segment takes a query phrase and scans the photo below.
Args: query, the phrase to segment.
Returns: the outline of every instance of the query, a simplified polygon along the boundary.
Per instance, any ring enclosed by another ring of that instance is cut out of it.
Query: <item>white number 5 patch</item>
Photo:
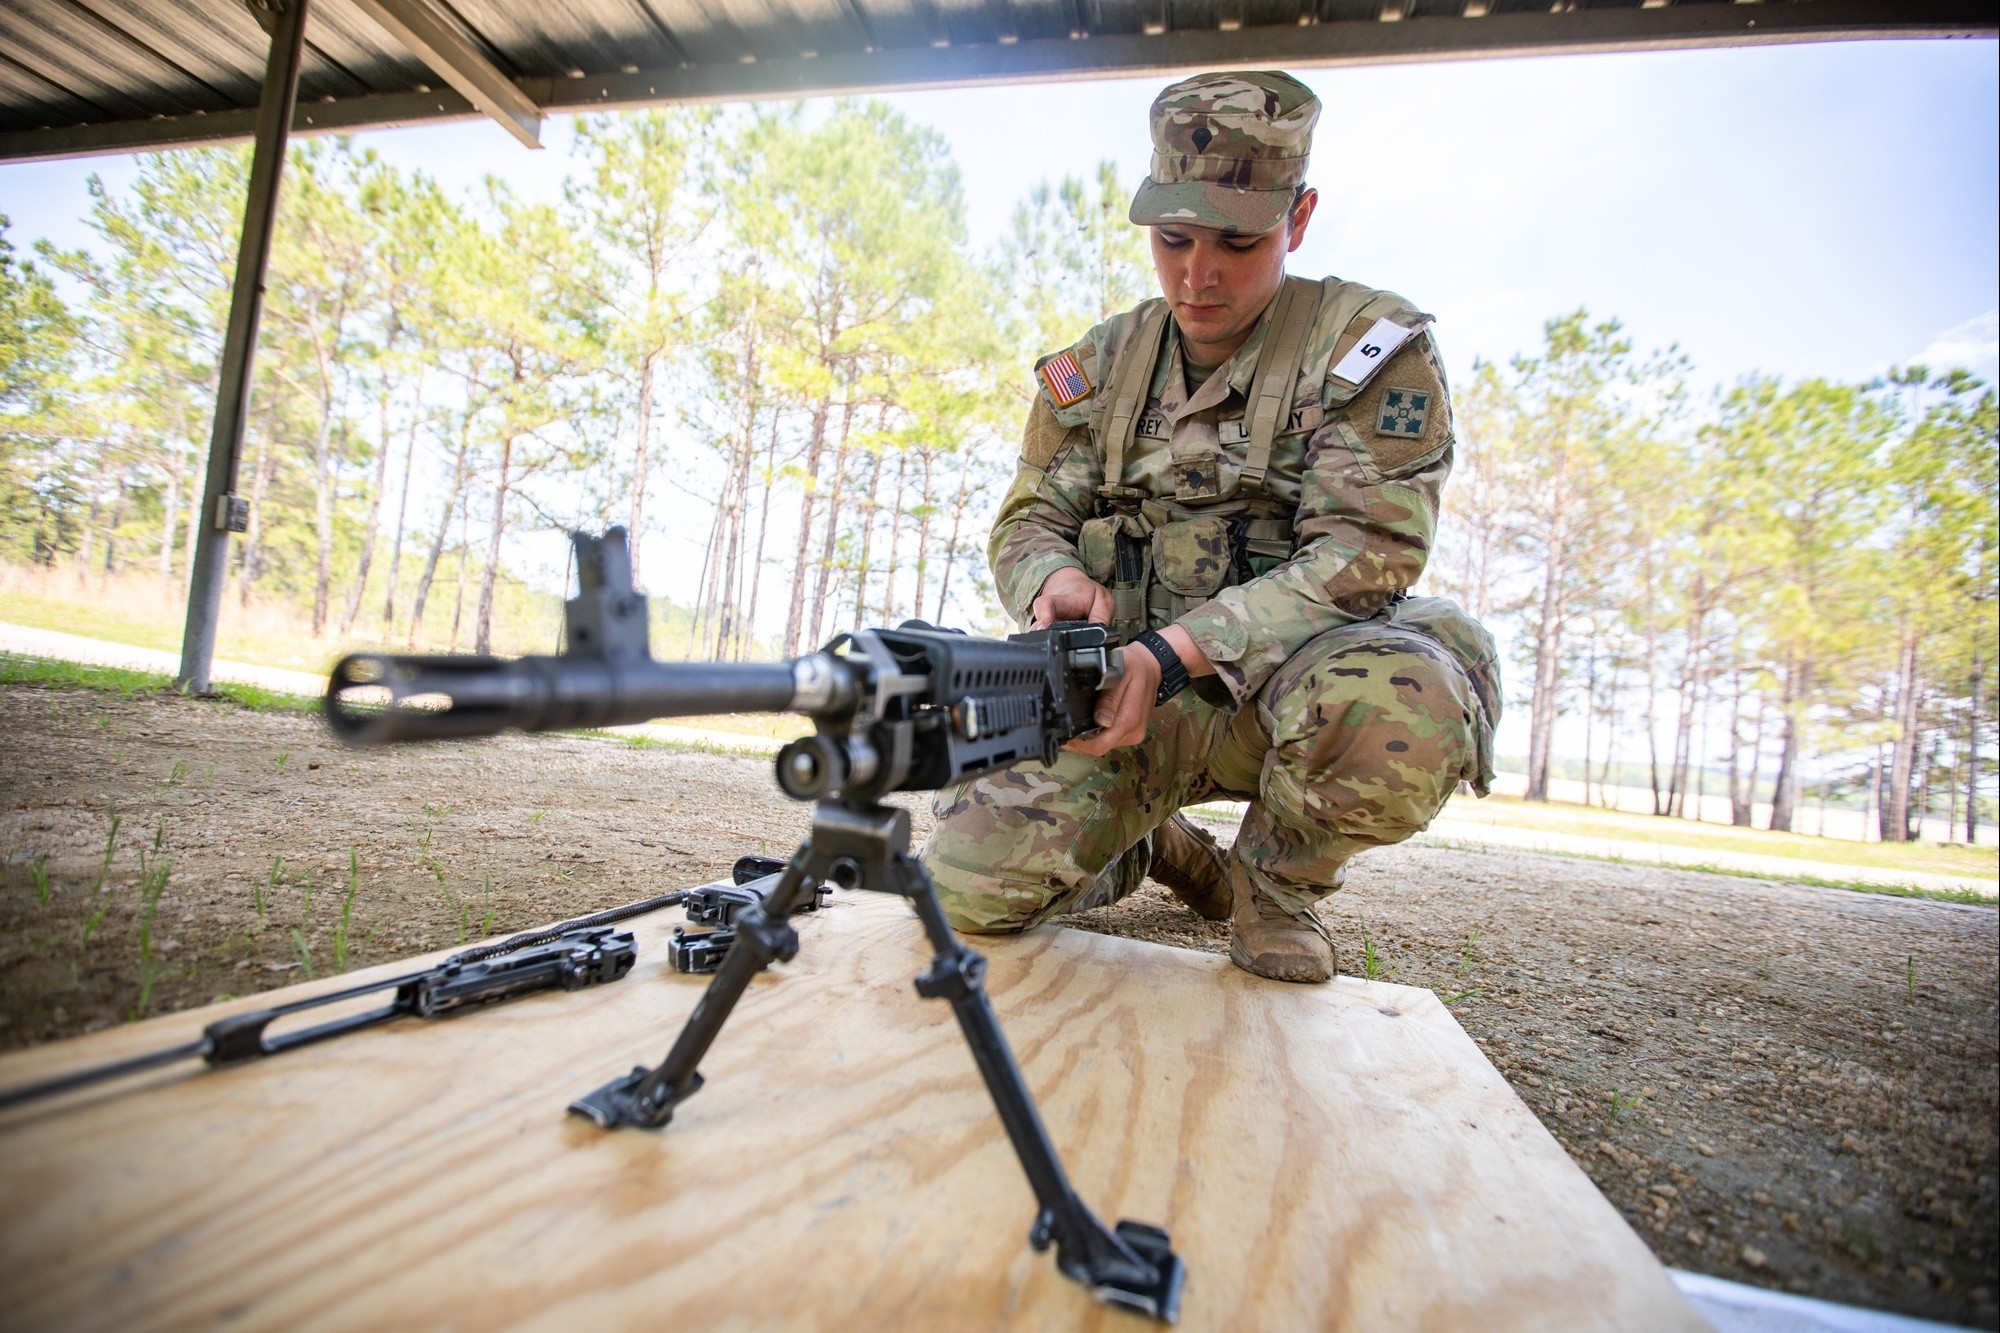
[[[1332,375],[1353,385],[1361,385],[1416,331],[1399,325],[1386,318],[1379,318],[1331,371]]]

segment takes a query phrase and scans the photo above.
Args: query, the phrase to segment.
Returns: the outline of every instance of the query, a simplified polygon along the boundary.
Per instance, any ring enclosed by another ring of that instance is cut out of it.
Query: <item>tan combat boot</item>
[[[1177,812],[1155,831],[1149,877],[1169,888],[1180,901],[1208,921],[1229,920],[1233,895],[1227,880],[1226,859],[1211,835]]]
[[[1293,917],[1275,903],[1256,892],[1244,870],[1232,861],[1227,869],[1235,900],[1231,917],[1230,958],[1237,966],[1258,976],[1286,982],[1319,983],[1330,980],[1335,970],[1331,940],[1315,915],[1302,919]]]

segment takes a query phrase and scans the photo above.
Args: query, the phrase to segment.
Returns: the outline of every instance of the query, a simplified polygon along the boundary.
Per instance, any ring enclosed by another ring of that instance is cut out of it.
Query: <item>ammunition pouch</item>
[[[1221,516],[1205,516],[1177,521],[1155,528],[1151,535],[1151,551],[1156,580],[1171,592],[1194,601],[1207,601],[1231,581],[1235,560],[1229,520]]]
[[[1098,491],[1099,514],[1081,524],[1076,544],[1087,575],[1113,592],[1115,630],[1127,642],[1143,630],[1169,624],[1229,586],[1241,584],[1270,571],[1293,555],[1293,528],[1289,520],[1261,517],[1253,513],[1192,513],[1134,488],[1105,486]]]
[[[1094,581],[1107,587],[1111,586],[1116,572],[1116,540],[1120,529],[1118,516],[1113,515],[1095,517],[1082,524],[1077,540],[1078,553],[1083,563],[1085,573]]]

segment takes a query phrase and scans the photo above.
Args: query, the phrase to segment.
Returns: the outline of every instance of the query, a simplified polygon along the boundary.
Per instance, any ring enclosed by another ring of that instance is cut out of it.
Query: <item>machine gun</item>
[[[613,932],[610,923],[683,902],[690,891],[677,891],[458,952],[432,967],[216,1020],[193,1041],[0,1092],[0,1110],[196,1057],[211,1067],[234,1066],[411,1016],[427,1019],[545,989],[575,990],[624,978],[636,961],[636,944],[630,932]],[[385,1004],[293,1031],[267,1034],[272,1024],[296,1014],[383,992],[393,992]],[[718,883],[691,892],[723,889]]]
[[[880,802],[890,792],[933,790],[1035,756],[1051,763],[1065,741],[1093,730],[1096,693],[1120,675],[1114,640],[1101,625],[1070,622],[995,642],[915,623],[839,636],[822,651],[776,664],[662,663],[649,655],[646,599],[634,590],[624,530],[613,526],[601,539],[572,533],[580,590],[565,606],[566,649],[559,655],[518,658],[355,654],[334,666],[326,712],[336,736],[354,744],[637,723],[661,717],[791,711],[811,716],[816,731],[785,746],[777,756],[777,783],[793,799],[816,802],[809,836],[756,903],[739,904],[729,925],[733,937],[708,987],[665,1058],[580,1097],[569,1108],[607,1127],[661,1128],[704,1081],[696,1069],[752,978],[772,962],[794,958],[800,941],[786,920],[824,881],[910,899],[934,952],[930,967],[914,982],[921,997],[948,999],[1038,1202],[1028,1240],[1039,1251],[1055,1245],[1058,1268],[1105,1301],[1169,1322],[1176,1317],[1184,1269],[1164,1229],[1127,1220],[1109,1229],[1077,1195],[1057,1155],[983,987],[987,960],[954,937],[927,871],[911,854],[909,812]]]

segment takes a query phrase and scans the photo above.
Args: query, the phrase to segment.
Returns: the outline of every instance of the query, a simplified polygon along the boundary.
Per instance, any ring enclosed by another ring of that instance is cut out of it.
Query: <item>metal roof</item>
[[[295,127],[300,132],[347,130],[491,114],[531,141],[535,115],[637,105],[1174,71],[1209,66],[1353,64],[1577,51],[1630,50],[1882,37],[1993,36],[2000,28],[2000,0],[1450,0],[312,0]],[[248,137],[254,121],[268,42],[247,0],[0,0],[0,161],[68,156]],[[502,86],[478,93],[479,72]]]

